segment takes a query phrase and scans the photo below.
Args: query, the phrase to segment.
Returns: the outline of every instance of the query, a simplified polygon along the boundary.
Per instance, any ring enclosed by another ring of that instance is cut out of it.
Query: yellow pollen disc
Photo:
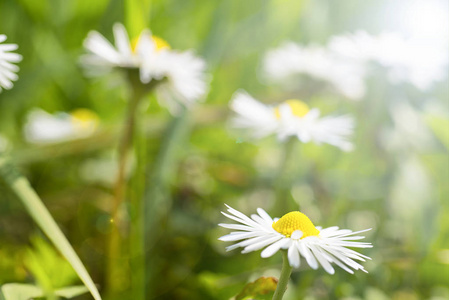
[[[286,237],[290,237],[294,231],[299,230],[303,232],[301,239],[310,236],[316,236],[319,234],[319,230],[315,227],[308,217],[302,213],[298,211],[294,211],[286,214],[276,222],[272,223],[272,228],[278,232],[286,236]]]
[[[170,49],[170,45],[165,40],[161,38],[156,36],[152,36],[151,38],[155,44],[156,50],[157,51],[159,51],[163,49]],[[138,36],[137,38],[132,39],[131,44],[131,48],[134,53],[136,52],[136,48],[139,40]]]
[[[76,109],[69,114],[73,117],[73,121],[79,128],[83,129],[94,128],[98,123],[99,118],[98,117],[95,113],[90,110],[86,109]]]
[[[152,36],[152,40],[153,40],[156,46],[156,48],[158,51],[164,49],[170,49],[170,44],[169,46],[168,42],[161,38],[156,36]]]
[[[294,116],[300,117],[304,117],[309,111],[309,108],[307,104],[302,101],[295,99],[291,99],[284,101],[283,105],[284,104],[287,104],[290,108]],[[275,114],[277,118],[278,119],[282,118],[281,117],[279,106],[278,105],[275,109]]]

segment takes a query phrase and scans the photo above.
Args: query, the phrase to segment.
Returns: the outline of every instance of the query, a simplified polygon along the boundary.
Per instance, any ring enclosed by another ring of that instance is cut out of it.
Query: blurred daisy
[[[239,223],[240,224],[218,224],[222,227],[237,230],[227,235],[220,237],[219,240],[224,241],[238,242],[226,248],[227,251],[242,247],[242,254],[264,249],[260,255],[264,258],[270,257],[283,248],[287,250],[289,263],[292,267],[299,268],[302,256],[311,268],[316,269],[321,265],[330,275],[336,273],[331,262],[353,275],[353,270],[360,270],[367,272],[357,261],[363,261],[370,258],[346,247],[361,248],[371,248],[373,244],[364,242],[355,242],[365,237],[356,235],[371,229],[368,229],[354,232],[348,229],[340,229],[336,226],[327,228],[315,227],[308,217],[299,211],[290,212],[279,219],[273,219],[261,208],[257,209],[258,215],[254,214],[249,217],[227,205],[228,213],[222,212],[223,215]]]
[[[261,138],[273,134],[277,135],[279,140],[283,141],[292,136],[297,137],[300,141],[305,143],[312,142],[319,144],[325,143],[333,145],[345,151],[353,150],[353,146],[349,139],[353,132],[354,127],[354,123],[352,118],[348,116],[329,116],[320,118],[320,112],[317,108],[310,109],[307,104],[299,100],[293,99],[287,100],[276,106],[270,106],[262,103],[256,100],[246,93],[242,92],[238,92],[234,97],[231,103],[231,108],[238,114],[232,121],[233,127],[248,130],[253,138]]]
[[[22,56],[19,54],[11,52],[18,48],[17,44],[2,44],[7,38],[5,34],[0,34],[0,93],[2,90],[2,88],[7,89],[12,89],[13,85],[12,81],[17,81],[18,77],[16,73],[20,68],[13,64],[22,61]]]
[[[84,42],[84,46],[90,53],[82,56],[81,61],[92,74],[109,72],[113,67],[139,69],[141,83],[147,84],[153,81],[159,81],[155,89],[166,102],[160,104],[166,104],[174,113],[179,108],[179,104],[189,105],[200,99],[207,91],[207,82],[205,74],[206,65],[204,61],[196,56],[191,52],[181,52],[172,50],[167,42],[160,38],[152,35],[148,29],[144,30],[136,40],[130,41],[125,28],[122,24],[115,24],[113,28],[115,43],[115,47],[97,31],[91,31]]]
[[[358,31],[357,33],[333,37],[329,44],[329,49],[344,58],[351,59],[366,63],[369,62],[375,62],[387,68],[390,81],[394,83],[407,82],[412,84],[422,90],[427,90],[436,82],[440,81],[447,76],[448,54],[447,43],[434,43],[414,37],[406,38],[401,34],[394,32],[387,32],[374,36],[362,31]]]
[[[86,137],[94,133],[98,124],[98,116],[93,112],[86,109],[77,109],[70,113],[60,113],[50,114],[40,109],[35,109],[28,114],[26,123],[24,127],[24,134],[27,141],[31,143],[56,143]]]
[[[297,86],[297,82],[293,77],[302,74],[306,75],[320,81],[326,82],[338,92],[347,98],[356,100],[362,98],[365,93],[365,82],[364,84],[365,70],[363,64],[334,54],[323,47],[313,46],[306,47],[291,42],[287,42],[278,48],[270,51],[266,55],[263,62],[263,69],[268,79],[278,82],[285,82],[289,85]],[[290,81],[294,81],[293,85]]]

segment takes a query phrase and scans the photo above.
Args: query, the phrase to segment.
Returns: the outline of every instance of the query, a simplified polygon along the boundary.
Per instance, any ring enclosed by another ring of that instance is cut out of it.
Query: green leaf
[[[5,157],[0,156],[0,177],[7,183],[10,188],[25,206],[29,214],[53,243],[55,246],[68,261],[91,293],[95,300],[101,300],[101,297],[94,283],[80,259],[43,203],[37,194],[31,186],[28,180],[17,171],[16,167],[11,164]]]
[[[26,300],[43,296],[43,292],[40,288],[33,285],[27,284],[13,283],[8,284],[4,284],[1,288],[1,292],[2,300]]]
[[[140,33],[143,29],[148,28],[149,20],[150,7],[151,1],[149,0],[128,0],[125,2],[126,8],[125,6],[126,13],[125,24],[128,30],[131,39],[138,37]]]
[[[255,281],[247,284],[239,294],[235,298],[235,300],[242,300],[256,298],[261,298],[258,296],[266,295],[270,293],[274,293],[276,289],[278,281],[275,277],[260,277]]]
[[[69,286],[71,287],[67,287],[59,289],[55,291],[55,294],[62,297],[67,298],[69,299],[86,293],[89,292],[88,288],[85,286]]]
[[[30,239],[33,246],[32,248],[28,249],[23,259],[24,265],[31,273],[36,280],[39,286],[40,286],[45,290],[53,290],[58,288],[72,285],[77,279],[77,275],[65,258],[61,257],[51,244],[48,243],[43,239],[37,236]]]
[[[28,300],[30,299],[43,297],[46,295],[41,288],[37,286],[29,284],[13,283],[2,285],[0,292],[0,300]],[[71,286],[59,289],[55,291],[55,295],[69,299],[83,294],[90,291],[84,286]]]

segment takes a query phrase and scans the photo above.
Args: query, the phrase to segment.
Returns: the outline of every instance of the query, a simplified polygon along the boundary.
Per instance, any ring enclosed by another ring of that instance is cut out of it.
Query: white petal
[[[288,248],[288,257],[290,265],[295,268],[299,268],[300,264],[300,259],[299,252],[298,248],[296,244],[298,242],[293,241],[292,245]]]
[[[291,239],[296,240],[300,239],[303,236],[303,232],[300,230],[295,230],[291,235]]]
[[[282,238],[282,239],[274,243],[261,252],[261,257],[265,258],[270,257],[276,253],[282,247],[290,242],[289,239],[285,238]]]
[[[336,273],[334,269],[329,262],[320,251],[318,247],[314,245],[311,245],[310,247],[313,253],[317,259],[323,267],[327,273],[332,274]]]
[[[276,242],[283,238],[280,234],[279,236],[270,236],[268,237],[263,241],[247,246],[242,252],[242,253],[246,253],[258,250],[263,248],[266,246]]]
[[[123,55],[128,57],[131,56],[132,52],[129,38],[127,32],[125,28],[122,24],[118,23],[115,23],[113,27],[114,38],[115,40],[115,44],[119,52]]]
[[[318,268],[318,264],[315,258],[312,253],[309,249],[306,243],[300,241],[300,242],[296,244],[300,252],[304,257],[309,265],[312,269],[316,269]]]

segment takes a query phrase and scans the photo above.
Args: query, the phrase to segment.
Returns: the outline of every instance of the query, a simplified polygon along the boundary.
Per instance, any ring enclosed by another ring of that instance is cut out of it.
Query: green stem
[[[292,268],[289,263],[288,259],[288,255],[286,250],[282,250],[283,259],[283,263],[281,273],[281,275],[278,282],[277,287],[273,296],[272,300],[281,300],[287,288],[287,286],[292,270]]]
[[[154,247],[158,239],[163,233],[163,221],[166,217],[172,205],[172,200],[170,195],[169,184],[171,178],[175,170],[176,163],[178,156],[184,145],[182,139],[186,136],[189,129],[188,122],[188,111],[183,111],[181,114],[173,119],[165,136],[157,157],[153,166],[148,166],[147,173],[150,174],[146,183],[146,188],[143,201],[144,226],[143,239],[144,237],[145,260],[145,276],[146,300],[154,296],[154,292],[155,284],[154,280],[157,273],[156,267],[158,258],[156,252],[159,247]]]
[[[126,186],[126,170],[129,163],[128,155],[132,145],[136,114],[137,109],[142,95],[133,86],[131,99],[128,103],[128,108],[123,131],[118,148],[118,171],[116,181],[114,187],[114,195],[111,212],[111,230],[109,238],[108,251],[108,258],[106,285],[109,293],[112,295],[119,291],[121,286],[120,281],[120,274],[122,269],[120,260],[122,252],[122,238],[125,226],[121,213],[122,207],[124,202]]]
[[[144,285],[144,251],[143,228],[143,214],[141,213],[142,201],[145,188],[146,177],[145,176],[147,160],[147,146],[145,133],[142,129],[144,128],[142,119],[138,119],[137,121],[134,139],[134,146],[136,157],[135,171],[130,181],[130,220],[131,224],[130,231],[130,267],[132,271],[130,275],[131,281],[131,293],[130,298],[134,300],[145,300]]]
[[[80,259],[41,200],[26,178],[20,174],[14,166],[5,158],[0,155],[0,176],[8,185],[12,191],[22,202],[30,215],[52,242],[55,246],[67,260],[71,265],[85,285],[88,288],[94,299],[101,300],[101,297],[94,283]]]
[[[125,201],[126,191],[126,171],[129,164],[129,154],[132,147],[135,129],[137,111],[141,100],[147,92],[151,91],[158,82],[154,81],[147,85],[143,85],[140,80],[137,70],[128,70],[128,77],[131,88],[131,96],[129,102],[122,135],[118,147],[118,172],[114,188],[114,198],[111,211],[111,230],[109,238],[108,251],[108,258],[106,285],[110,295],[115,295],[122,289],[123,285],[121,281],[122,275],[122,271],[126,268],[127,262],[123,260],[123,251],[122,247],[123,243],[123,239],[126,235],[126,228],[128,227],[123,216],[123,205]]]

